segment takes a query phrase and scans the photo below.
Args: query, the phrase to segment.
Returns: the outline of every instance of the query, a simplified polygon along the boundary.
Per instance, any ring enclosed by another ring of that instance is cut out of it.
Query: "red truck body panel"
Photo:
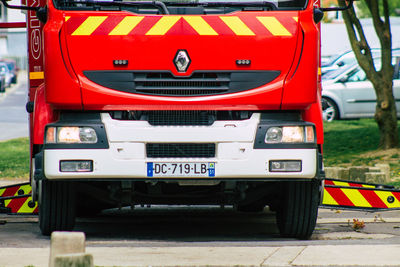
[[[303,11],[238,12],[218,15],[143,15],[122,11],[69,11],[57,10],[51,1],[48,1],[48,20],[43,30],[43,45],[44,65],[43,69],[37,62],[35,49],[30,51],[30,69],[31,77],[31,95],[37,85],[43,83],[40,71],[44,69],[45,101],[52,107],[46,111],[70,109],[77,110],[253,110],[303,110],[303,118],[316,124],[318,143],[323,144],[322,120],[318,95],[318,72],[320,51],[319,32],[318,24],[313,21],[313,12],[312,3]],[[97,84],[87,78],[83,72],[88,70],[93,71],[143,70],[150,71],[162,70],[171,72],[176,77],[189,77],[194,71],[243,70],[265,70],[280,71],[280,75],[270,83],[253,89],[236,93],[206,96],[182,97],[141,95],[118,91]],[[186,72],[179,73],[172,62],[178,48],[186,49],[192,61]],[[251,66],[238,66],[235,61],[239,59],[251,59]],[[115,66],[112,61],[121,59],[128,60],[128,66]],[[35,143],[43,137],[42,133],[37,136],[33,132]],[[30,32],[34,39],[34,28]],[[128,29],[125,21],[130,21]],[[35,43],[32,38],[30,46]],[[55,117],[47,114],[47,118]]]

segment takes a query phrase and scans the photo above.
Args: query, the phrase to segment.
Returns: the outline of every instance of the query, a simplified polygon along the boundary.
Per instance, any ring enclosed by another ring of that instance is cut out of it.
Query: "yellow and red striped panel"
[[[400,192],[396,190],[380,189],[373,185],[338,181],[326,180],[325,182],[324,195],[322,205],[326,206],[350,208],[381,209],[400,209]]]
[[[283,21],[273,16],[248,16],[244,17],[236,16],[180,16],[176,15],[160,16],[128,16],[114,15],[112,16],[66,16],[65,19],[68,34],[75,36],[107,35],[114,36],[138,35],[157,36],[172,34],[177,31],[181,33],[208,36],[228,35],[245,36],[254,36],[258,34],[269,34],[272,36],[290,37],[295,35],[296,28],[298,18],[294,16]]]
[[[23,214],[38,214],[38,207],[36,202],[33,207],[29,207],[28,203],[33,199],[30,197],[22,197],[20,198],[4,200],[4,207],[10,209],[10,213]],[[0,188],[0,197],[8,197],[31,194],[31,187],[28,183],[23,185],[19,185],[11,186],[3,188]]]

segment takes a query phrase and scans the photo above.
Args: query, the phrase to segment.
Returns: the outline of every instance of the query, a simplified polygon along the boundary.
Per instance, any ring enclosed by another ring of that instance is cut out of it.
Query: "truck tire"
[[[315,227],[317,218],[320,195],[319,188],[319,181],[313,181],[309,182],[288,182],[283,184],[282,197],[277,213],[277,223],[281,236],[285,237],[303,239],[309,239],[311,236]]]
[[[71,182],[43,180],[39,182],[39,227],[43,235],[49,235],[54,231],[68,231],[73,229],[75,222],[75,213],[76,207],[74,182]]]

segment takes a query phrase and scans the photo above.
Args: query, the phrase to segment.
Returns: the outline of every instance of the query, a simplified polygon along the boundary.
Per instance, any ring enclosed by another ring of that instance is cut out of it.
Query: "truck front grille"
[[[239,92],[256,88],[269,83],[275,79],[280,75],[280,71],[198,71],[194,72],[189,76],[174,76],[170,71],[84,71],[85,76],[90,80],[102,86],[120,91],[139,94],[163,96],[197,96],[214,95]]]
[[[216,111],[153,111],[147,112],[148,120],[149,124],[156,126],[172,126],[170,125],[177,126],[208,126],[213,124],[216,119]]]
[[[201,144],[195,143],[147,143],[146,148],[147,158],[211,158],[215,157],[215,143],[199,143]]]

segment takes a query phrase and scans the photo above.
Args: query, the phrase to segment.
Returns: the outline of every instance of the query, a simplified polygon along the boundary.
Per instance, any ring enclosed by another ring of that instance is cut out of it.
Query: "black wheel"
[[[332,100],[328,98],[322,98],[322,102],[323,118],[326,121],[331,122],[331,121],[339,119],[339,111],[337,106],[336,103]]]
[[[286,237],[302,239],[309,239],[311,236],[315,227],[318,213],[318,209],[320,197],[319,187],[320,183],[319,181],[314,181],[310,182],[288,182],[283,184],[280,206],[277,210],[277,223],[281,236]]]
[[[39,226],[43,235],[49,235],[54,231],[68,231],[73,229],[75,222],[75,212],[76,208],[75,203],[75,190],[73,182],[66,182],[43,180],[39,182]]]

